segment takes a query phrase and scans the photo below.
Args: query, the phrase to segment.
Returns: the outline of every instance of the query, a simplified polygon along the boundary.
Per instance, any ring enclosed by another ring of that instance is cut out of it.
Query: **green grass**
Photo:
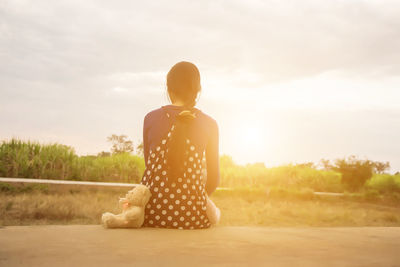
[[[252,164],[243,166],[237,165],[221,166],[221,187],[228,187],[232,188],[239,187],[257,187],[288,186],[299,188],[309,188],[315,191],[340,192],[344,192],[344,188],[341,182],[341,177],[339,173],[331,171],[318,170],[310,167],[289,165],[270,168],[267,168],[262,165]]]
[[[380,174],[376,174],[366,183],[365,188],[370,189],[377,191],[376,192],[380,194],[395,193],[399,193],[400,195],[400,175]]]
[[[13,139],[0,143],[0,177],[17,177],[47,179],[80,180],[85,181],[102,181],[132,183],[139,183],[145,167],[143,157],[127,153],[115,154],[108,156],[77,156],[73,148],[59,144],[42,144],[35,142]],[[331,170],[320,170],[306,164],[296,165],[289,165],[267,168],[262,164],[255,164],[241,165],[235,164],[229,156],[223,155],[220,159],[220,171],[221,175],[220,187],[237,188],[259,188],[263,190],[270,188],[285,188],[289,190],[307,190],[327,192],[345,192],[346,188],[341,181],[341,174]],[[358,191],[375,191],[379,194],[400,193],[400,175],[376,174]]]
[[[3,141],[0,147],[0,177],[13,177],[28,178],[49,179],[72,180],[99,181],[128,182],[135,183],[139,182],[144,171],[144,163],[143,158],[136,155],[131,155],[127,153],[111,155],[106,157],[94,156],[77,156],[73,148],[64,145],[56,144],[42,144],[35,142],[18,140],[14,138],[8,141]]]

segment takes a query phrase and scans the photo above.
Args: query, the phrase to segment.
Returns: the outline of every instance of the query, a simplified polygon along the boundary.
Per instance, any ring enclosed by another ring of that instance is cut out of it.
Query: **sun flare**
[[[261,145],[264,141],[263,131],[259,127],[252,125],[247,125],[242,128],[238,133],[238,137],[237,139],[240,143],[239,145],[244,148],[254,149]]]

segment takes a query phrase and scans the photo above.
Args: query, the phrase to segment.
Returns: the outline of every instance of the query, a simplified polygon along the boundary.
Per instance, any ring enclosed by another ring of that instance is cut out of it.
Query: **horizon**
[[[0,25],[0,58],[3,63],[0,67],[0,140],[16,137],[25,140],[36,140],[41,143],[54,142],[72,146],[78,155],[92,154],[110,150],[106,137],[112,134],[125,135],[137,145],[141,139],[144,116],[152,110],[168,104],[165,87],[165,75],[174,64],[183,60],[193,62],[199,69],[203,88],[198,107],[218,121],[220,133],[220,154],[230,155],[237,164],[262,162],[268,167],[347,157],[353,155],[375,161],[390,161],[392,173],[400,170],[400,104],[400,54],[397,47],[400,42],[399,4],[395,1],[298,2],[282,1],[236,1],[223,4],[210,1],[200,3],[173,1],[156,4],[124,2],[119,4],[60,1],[45,1],[33,4],[22,1],[0,3],[0,13],[3,19]]]

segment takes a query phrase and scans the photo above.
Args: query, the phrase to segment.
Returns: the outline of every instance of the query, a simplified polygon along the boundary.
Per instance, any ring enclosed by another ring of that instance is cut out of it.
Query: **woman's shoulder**
[[[161,113],[165,113],[164,112],[162,107],[158,108],[152,110],[145,115],[144,120],[144,121],[148,121],[153,119],[156,118],[161,117],[159,116],[163,114]]]
[[[209,114],[205,113],[201,110],[197,108],[196,109],[198,112],[198,116],[204,120],[205,121],[212,126],[216,126],[217,128],[217,121],[211,116]]]

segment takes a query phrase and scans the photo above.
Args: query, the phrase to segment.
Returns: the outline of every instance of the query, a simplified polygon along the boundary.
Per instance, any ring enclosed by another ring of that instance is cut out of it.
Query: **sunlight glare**
[[[261,130],[256,127],[252,126],[246,126],[248,127],[243,127],[242,132],[241,130],[240,137],[241,145],[245,147],[253,148],[258,146],[262,143],[263,143]]]

